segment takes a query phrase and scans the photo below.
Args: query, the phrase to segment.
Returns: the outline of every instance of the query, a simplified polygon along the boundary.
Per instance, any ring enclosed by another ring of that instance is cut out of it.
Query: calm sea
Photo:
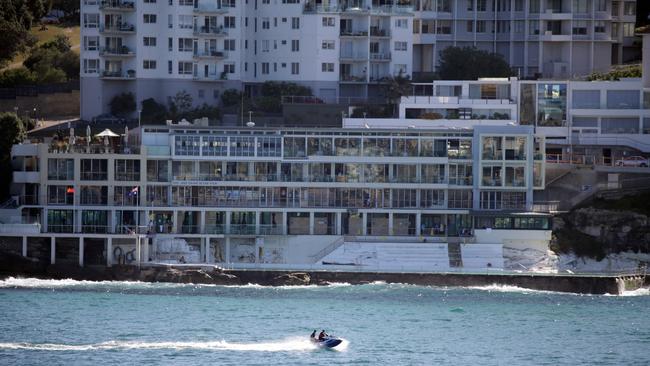
[[[585,296],[530,291],[516,288],[493,286],[485,288],[436,288],[382,283],[354,286],[339,284],[323,287],[262,287],[253,285],[236,287],[120,282],[93,283],[64,280],[8,279],[0,282],[0,365],[102,365],[106,364],[229,365],[318,365],[331,364],[394,365],[648,365],[650,361],[650,291],[644,289],[621,296]],[[338,350],[317,349],[306,339],[313,329],[322,329],[346,339]]]

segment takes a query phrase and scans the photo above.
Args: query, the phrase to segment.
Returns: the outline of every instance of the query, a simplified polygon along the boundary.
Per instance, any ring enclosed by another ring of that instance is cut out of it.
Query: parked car
[[[615,163],[616,166],[620,166],[641,167],[646,167],[650,166],[650,164],[649,159],[645,158],[641,156],[632,156],[630,157],[629,157],[617,160]]]

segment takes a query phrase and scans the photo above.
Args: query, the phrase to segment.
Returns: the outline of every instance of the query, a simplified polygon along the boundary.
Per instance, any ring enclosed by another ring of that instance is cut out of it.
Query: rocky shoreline
[[[0,258],[0,278],[15,277],[28,277],[44,279],[67,279],[97,281],[131,281],[223,285],[239,285],[254,284],[271,286],[327,285],[333,283],[365,284],[378,281],[427,286],[456,287],[475,287],[496,285],[513,286],[535,290],[588,294],[621,294],[625,291],[635,290],[647,284],[645,276],[621,276],[554,274],[534,274],[530,273],[514,274],[501,273],[480,274],[458,273],[397,273],[375,272],[311,271],[259,270],[224,270],[214,266],[148,266],[140,268],[133,266],[115,266],[111,267],[97,266],[80,267],[71,265],[51,265],[30,261],[18,256],[3,254]]]

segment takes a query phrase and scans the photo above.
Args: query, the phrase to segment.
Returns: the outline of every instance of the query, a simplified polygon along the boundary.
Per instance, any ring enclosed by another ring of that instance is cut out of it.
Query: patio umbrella
[[[74,129],[72,126],[70,129],[69,144],[69,146],[71,146],[75,144],[76,138],[74,133]]]
[[[129,131],[128,126],[125,126],[124,139],[124,144],[127,145],[128,145],[128,135]]]
[[[105,130],[94,136],[99,137],[104,137],[104,145],[107,146],[109,145],[109,137],[118,137],[120,136],[109,129],[105,129]]]
[[[88,147],[90,145],[91,135],[91,130],[90,125],[87,125],[86,131],[87,143]]]

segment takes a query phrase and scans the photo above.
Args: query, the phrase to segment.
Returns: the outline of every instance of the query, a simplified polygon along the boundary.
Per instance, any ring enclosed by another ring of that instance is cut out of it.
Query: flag
[[[137,187],[135,187],[129,192],[129,196],[134,196],[138,194],[139,188],[139,187],[135,186]]]
[[[69,186],[66,191],[67,194],[74,194],[75,191],[74,188]]]

